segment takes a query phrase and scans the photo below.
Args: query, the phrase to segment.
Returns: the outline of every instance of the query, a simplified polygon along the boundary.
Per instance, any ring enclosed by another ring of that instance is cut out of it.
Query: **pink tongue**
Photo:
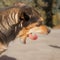
[[[29,38],[33,40],[35,40],[39,37],[35,34],[33,35],[31,34],[29,34]]]

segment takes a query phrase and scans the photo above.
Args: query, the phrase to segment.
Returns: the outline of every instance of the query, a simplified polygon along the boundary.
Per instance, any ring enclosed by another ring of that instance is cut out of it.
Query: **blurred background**
[[[55,28],[60,28],[60,0],[0,0],[0,9],[6,7],[11,6],[15,3],[18,2],[22,2],[28,5],[29,6],[31,6],[39,12],[44,19],[44,24],[45,24],[50,27]]]

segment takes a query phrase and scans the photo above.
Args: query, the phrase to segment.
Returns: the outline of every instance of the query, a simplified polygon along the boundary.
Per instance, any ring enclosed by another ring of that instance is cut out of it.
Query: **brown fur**
[[[34,28],[34,27],[37,27],[37,28],[40,27],[40,25],[43,24],[41,23],[42,21],[41,21],[41,17],[37,11],[28,6],[25,7],[19,7],[19,6],[12,6],[13,7],[5,8],[5,9],[0,10],[0,42],[1,44],[0,44],[0,47],[2,49],[2,51],[6,49],[1,46],[7,46],[11,40],[12,41],[12,38],[14,40],[16,36],[21,37],[26,45],[26,39],[28,37],[28,34],[27,33],[29,32],[30,29]],[[18,19],[17,20],[16,19],[13,19],[13,18],[16,18],[16,16],[14,16],[14,14],[18,14]],[[8,20],[8,17],[9,17],[9,13],[10,15],[13,15],[12,17]],[[13,20],[10,19],[12,18]],[[23,25],[21,26],[21,24]],[[15,13],[13,14],[13,13]],[[31,9],[30,8],[31,8]],[[14,16],[14,17],[13,16]],[[12,18],[13,17],[13,18]],[[42,18],[43,19],[43,18]],[[47,31],[48,32],[48,31]]]
[[[34,17],[33,21],[34,19],[38,18],[38,22],[39,22],[38,24],[37,22],[29,25],[28,26],[23,28],[19,33],[18,36],[22,38],[24,43],[26,44],[26,39],[28,35],[27,32],[29,32],[30,29],[36,27],[36,25],[39,25],[39,28],[37,29],[41,30],[39,29],[40,27],[39,23],[41,24],[42,24],[44,19],[43,19],[39,13],[34,9],[32,7],[28,6],[25,4],[21,2],[18,2],[13,4],[14,6],[18,6],[22,8],[20,9],[23,9],[27,14],[28,16],[29,14],[30,18]],[[46,28],[47,29],[42,29],[43,31],[46,30],[45,32],[48,33],[48,29],[47,26],[42,26],[42,28]],[[35,17],[36,17],[37,18],[35,18]]]

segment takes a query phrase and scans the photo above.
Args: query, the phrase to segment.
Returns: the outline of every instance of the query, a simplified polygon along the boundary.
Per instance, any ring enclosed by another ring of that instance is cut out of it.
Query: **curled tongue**
[[[29,38],[33,40],[37,40],[38,36],[36,34],[32,35],[30,32],[29,37]]]

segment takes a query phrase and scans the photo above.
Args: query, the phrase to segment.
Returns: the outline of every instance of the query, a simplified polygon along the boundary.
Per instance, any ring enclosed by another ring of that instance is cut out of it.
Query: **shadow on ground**
[[[48,45],[51,47],[60,49],[60,46],[54,45]]]
[[[15,58],[7,56],[8,55],[4,55],[0,57],[0,60],[17,60]]]

